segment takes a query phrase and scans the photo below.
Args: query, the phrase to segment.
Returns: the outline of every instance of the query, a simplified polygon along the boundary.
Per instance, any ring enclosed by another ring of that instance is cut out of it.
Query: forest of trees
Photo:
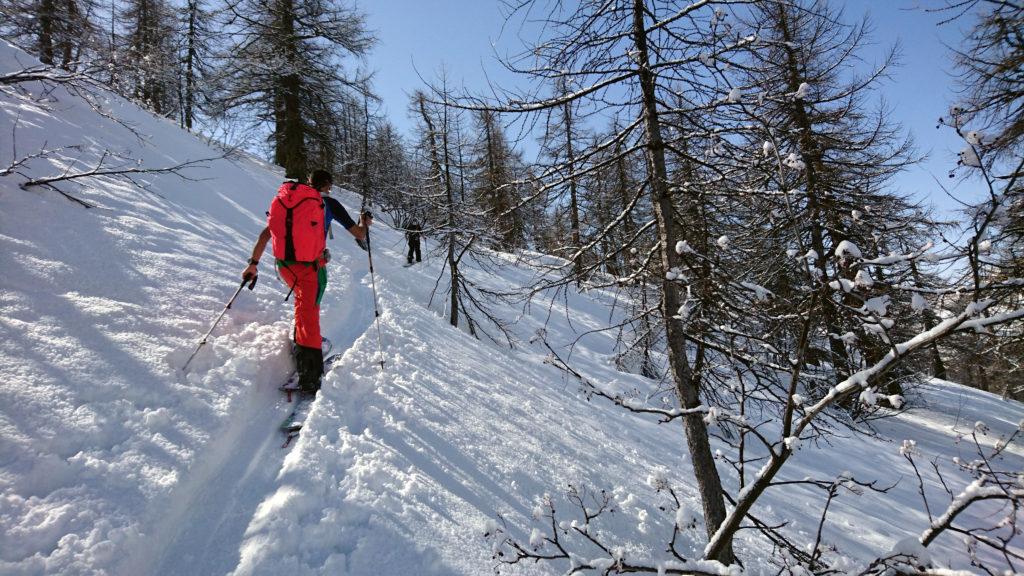
[[[522,1],[510,6],[511,20],[527,12],[545,17],[545,34],[502,63],[525,82],[497,97],[454,92],[443,76],[412,95],[407,111],[417,128],[407,136],[378,114],[367,60],[376,40],[359,8],[334,0],[189,0],[183,4],[160,0],[0,0],[0,33],[33,53],[47,66],[83,74],[188,129],[261,152],[295,177],[324,166],[399,226],[422,222],[431,253],[445,262],[435,295],[450,325],[514,346],[504,321],[488,311],[492,299],[604,288],[617,290],[629,304],[628,318],[619,325],[618,367],[648,377],[673,408],[639,411],[679,421],[700,491],[708,541],[705,558],[729,564],[737,558],[731,543],[759,495],[768,488],[798,444],[871,419],[880,406],[899,409],[923,374],[945,378],[1024,400],[1024,2],[954,0],[933,7],[945,24],[968,18],[969,35],[950,61],[965,94],[939,122],[964,141],[959,163],[949,173],[979,193],[952,223],[893,187],[893,177],[921,159],[908,133],[893,120],[880,95],[899,55],[894,50],[872,68],[862,64],[871,26],[823,0],[727,2],[655,0],[561,3]],[[499,253],[513,253],[539,270],[537,283],[498,294],[481,288],[465,270],[500,265]],[[547,553],[507,538],[502,562],[570,558],[569,544],[554,530]],[[827,574],[826,554],[756,526],[796,563]],[[777,417],[784,434],[777,440],[764,438],[747,414]],[[716,464],[710,433],[738,447],[739,461]],[[527,159],[511,135],[529,133],[540,153]],[[584,381],[591,393],[636,411],[632,402]],[[739,475],[740,493],[727,495],[720,478],[724,468]],[[768,446],[770,457],[744,456],[753,443]],[[656,567],[623,565],[623,572],[657,572]],[[1006,551],[995,536],[974,542]],[[553,350],[556,366],[574,372]]]

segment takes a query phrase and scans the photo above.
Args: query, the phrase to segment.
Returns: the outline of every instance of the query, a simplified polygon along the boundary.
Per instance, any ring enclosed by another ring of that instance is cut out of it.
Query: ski
[[[285,436],[285,438],[282,448],[288,447],[293,439],[297,438],[316,397],[315,393],[311,393],[300,391],[295,391],[295,402],[292,410],[282,423],[280,427]],[[291,398],[292,392],[288,392]]]
[[[296,377],[294,387],[281,387],[287,394],[289,403],[295,402],[292,409],[279,428],[286,435],[282,448],[289,446],[290,442],[298,436],[307,418],[317,394],[298,390]],[[342,354],[334,354],[324,360],[324,374],[328,373],[335,362],[341,359]],[[292,378],[287,385],[292,383]]]

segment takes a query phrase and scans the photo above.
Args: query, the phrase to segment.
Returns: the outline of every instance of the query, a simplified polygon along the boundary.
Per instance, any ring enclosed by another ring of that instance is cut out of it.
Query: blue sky
[[[453,84],[475,91],[484,90],[488,79],[508,86],[516,81],[495,60],[495,51],[506,51],[520,46],[513,30],[501,30],[504,22],[500,0],[376,0],[359,4],[380,41],[367,63],[376,71],[375,88],[383,100],[382,110],[403,132],[408,133],[414,123],[408,115],[408,94],[423,85],[421,78],[434,79],[442,68],[446,69]],[[956,96],[948,45],[957,46],[962,36],[961,23],[936,26],[943,16],[925,11],[921,6],[938,6],[936,0],[852,0],[843,3],[848,20],[855,20],[867,12],[875,26],[874,43],[863,56],[868,63],[877,62],[888,47],[898,41],[902,48],[901,65],[880,92],[893,110],[893,118],[904,126],[914,138],[919,153],[928,154],[928,160],[898,178],[895,184],[904,191],[933,204],[946,216],[958,206],[940,190],[935,178],[961,197],[970,193],[970,185],[957,186],[946,174],[956,163],[956,154],[963,146],[949,129],[936,129],[937,119],[944,114]]]

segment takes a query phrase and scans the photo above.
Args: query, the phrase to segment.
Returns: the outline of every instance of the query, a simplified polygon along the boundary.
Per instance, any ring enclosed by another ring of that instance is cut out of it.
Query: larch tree
[[[1024,303],[1024,160],[1024,3],[1014,0],[950,0],[938,12],[946,17],[942,24],[947,25],[969,15],[974,18],[963,42],[954,52],[954,61],[963,95],[940,120],[941,128],[955,132],[962,142],[958,163],[950,172],[950,178],[961,177],[964,185],[979,190],[980,199],[965,206],[963,212],[968,223],[964,233],[973,239],[968,248],[972,266],[965,271],[975,300],[988,293],[1000,294],[1009,293],[1011,301],[1006,306],[1011,309]],[[995,332],[963,335],[951,345],[955,375],[966,383],[1010,397],[1024,398],[1024,327],[1018,322]]]
[[[493,265],[491,249],[483,244],[492,237],[494,215],[462,190],[470,167],[458,159],[466,157],[463,150],[467,145],[463,140],[462,111],[429,100],[423,92],[416,92],[412,99],[412,107],[419,120],[421,186],[410,194],[421,207],[427,224],[423,226],[424,233],[435,239],[435,252],[443,255],[444,261],[430,304],[440,287],[447,296],[445,310],[449,324],[454,327],[463,327],[474,337],[485,336],[495,342],[503,341],[511,347],[512,341],[506,323],[489,310],[488,302],[502,296],[485,288],[466,272],[465,262],[473,261],[477,269],[488,271]],[[448,95],[446,85],[442,79],[441,95]]]
[[[208,101],[212,88],[210,82],[212,58],[215,47],[215,35],[212,29],[214,15],[205,0],[187,0],[184,6],[178,9],[179,29],[178,33],[180,77],[179,86],[179,102],[181,126],[192,132],[199,117],[203,115],[208,106]]]
[[[493,232],[492,247],[503,251],[510,252],[525,246],[525,234],[522,215],[510,209],[520,201],[516,196],[518,189],[515,183],[515,170],[517,162],[497,115],[484,109],[475,115],[477,137],[472,153],[471,178],[476,199],[485,213],[491,216],[496,227]]]
[[[58,66],[70,71],[82,70],[94,54],[97,29],[95,18],[97,7],[93,0],[3,0],[0,4],[0,16],[4,17],[0,25],[0,35],[13,39],[39,58],[43,64]]]
[[[125,24],[121,59],[125,72],[120,77],[122,89],[132,97],[157,114],[169,117],[177,116],[179,102],[178,91],[177,29],[175,15],[170,5],[163,0],[128,0],[122,10],[119,19]]]
[[[786,292],[795,285],[791,272],[800,274],[798,258],[812,266],[823,290],[816,303],[822,324],[813,328],[807,352],[842,379],[885,353],[887,340],[906,334],[911,327],[861,323],[864,302],[886,291],[889,306],[909,308],[912,293],[888,288],[903,286],[912,274],[909,265],[853,269],[854,257],[833,258],[851,244],[867,258],[918,249],[927,243],[927,234],[938,226],[924,209],[890,188],[893,177],[914,161],[909,140],[889,118],[885,108],[871,99],[894,65],[895,50],[862,76],[846,73],[867,42],[867,21],[846,25],[842,14],[821,1],[799,5],[763,2],[752,9],[747,29],[768,23],[761,31],[759,48],[748,51],[752,61],[732,76],[738,123],[758,127],[743,133],[742,146],[748,156],[760,157],[764,176],[754,173],[751,188],[768,186],[775,192],[760,202],[760,225],[774,241],[772,267],[777,272],[771,287]]]
[[[220,55],[218,108],[221,113],[237,112],[246,120],[269,129],[274,161],[285,168],[290,176],[302,177],[310,168],[310,149],[331,150],[331,134],[328,130],[347,108],[361,108],[361,95],[369,90],[365,76],[349,71],[346,65],[349,58],[361,59],[372,47],[376,40],[367,28],[364,15],[354,8],[337,1],[275,0],[268,3],[255,0],[243,0],[228,7],[224,26],[231,40]]]

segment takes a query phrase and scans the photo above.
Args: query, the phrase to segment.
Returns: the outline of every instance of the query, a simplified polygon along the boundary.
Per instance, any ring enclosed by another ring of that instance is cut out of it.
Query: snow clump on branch
[[[790,168],[799,171],[803,171],[806,167],[806,165],[796,152],[791,152],[784,161],[784,164]]]
[[[835,256],[841,259],[853,258],[856,259],[862,258],[862,254],[859,248],[854,243],[847,240],[842,240],[835,249]]]
[[[682,240],[676,243],[675,248],[676,253],[681,255],[685,253],[693,253],[693,249],[689,246],[688,241]]]
[[[959,154],[959,163],[965,166],[974,167],[981,167],[981,161],[973,146],[968,145]]]

